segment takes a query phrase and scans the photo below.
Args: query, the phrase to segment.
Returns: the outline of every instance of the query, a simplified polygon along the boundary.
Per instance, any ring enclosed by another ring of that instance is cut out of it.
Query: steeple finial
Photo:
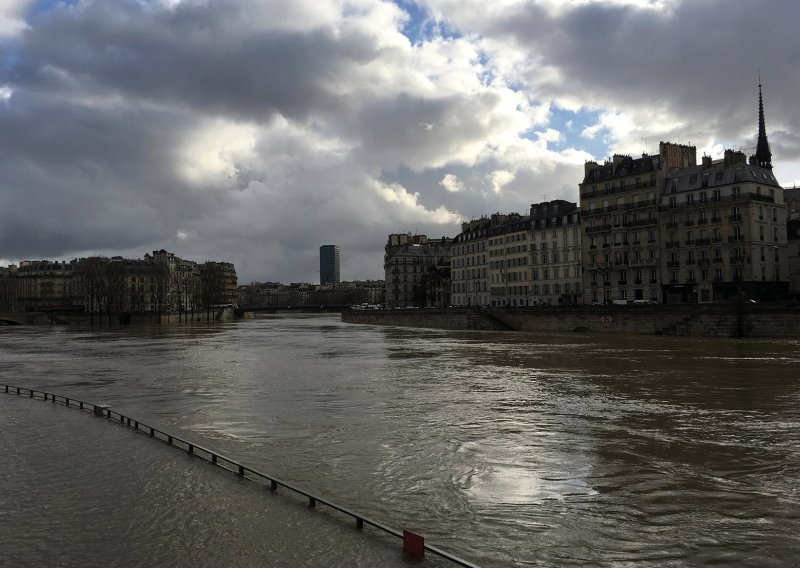
[[[766,133],[763,103],[762,88],[759,71],[759,99],[758,134],[755,158],[758,165],[772,170],[771,157],[771,153],[768,142]]]

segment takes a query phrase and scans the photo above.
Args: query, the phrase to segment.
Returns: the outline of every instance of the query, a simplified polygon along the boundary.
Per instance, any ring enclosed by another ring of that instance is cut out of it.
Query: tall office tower
[[[320,248],[320,284],[324,285],[329,284],[338,284],[340,281],[340,251],[338,245],[322,245]]]

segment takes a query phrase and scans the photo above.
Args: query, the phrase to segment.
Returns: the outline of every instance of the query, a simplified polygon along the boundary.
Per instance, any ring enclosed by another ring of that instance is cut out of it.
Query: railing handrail
[[[364,523],[389,534],[402,539],[403,532],[336,503],[269,474],[258,471],[220,453],[185,439],[149,425],[111,409],[107,406],[30,388],[0,383],[0,388],[5,392],[20,395],[25,394],[32,398],[40,398],[45,401],[62,402],[67,406],[89,411],[129,427],[133,427],[135,431],[147,434],[177,448],[182,449],[177,443],[185,445],[188,452],[251,481],[255,481],[248,473],[268,481],[270,490],[274,492],[281,486],[309,499],[309,506],[313,507],[320,503],[355,519],[358,528],[363,528]],[[478,566],[428,543],[424,543],[425,550],[442,557],[460,566],[471,568],[478,568]],[[225,467],[224,463],[231,464],[235,469]]]

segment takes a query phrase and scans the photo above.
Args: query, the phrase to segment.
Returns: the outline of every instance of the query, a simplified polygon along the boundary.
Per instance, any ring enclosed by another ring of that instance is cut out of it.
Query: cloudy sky
[[[585,161],[622,153],[656,152],[659,140],[689,143],[717,158],[727,146],[749,151],[756,144],[758,72],[763,81],[767,124],[776,174],[784,186],[800,182],[799,42],[800,2],[789,0],[617,0],[477,0],[0,0],[0,264],[32,258],[68,259],[93,254],[139,256],[163,247],[185,258],[229,260],[236,264],[240,281],[318,281],[318,246],[329,242],[341,245],[343,279],[381,278],[383,245],[391,231],[455,236],[462,220],[494,212],[526,212],[532,202],[560,198],[575,200]]]

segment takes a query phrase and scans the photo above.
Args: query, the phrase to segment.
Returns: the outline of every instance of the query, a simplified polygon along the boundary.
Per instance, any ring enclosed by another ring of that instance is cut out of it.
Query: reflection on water
[[[209,328],[134,329],[96,332],[55,329],[0,330],[3,381],[107,403],[131,415],[176,431],[258,468],[303,485],[389,524],[419,531],[435,543],[486,566],[545,565],[790,565],[800,551],[798,508],[800,504],[799,343],[795,341],[700,339],[584,334],[530,334],[420,330],[347,325],[328,315],[266,318]]]

